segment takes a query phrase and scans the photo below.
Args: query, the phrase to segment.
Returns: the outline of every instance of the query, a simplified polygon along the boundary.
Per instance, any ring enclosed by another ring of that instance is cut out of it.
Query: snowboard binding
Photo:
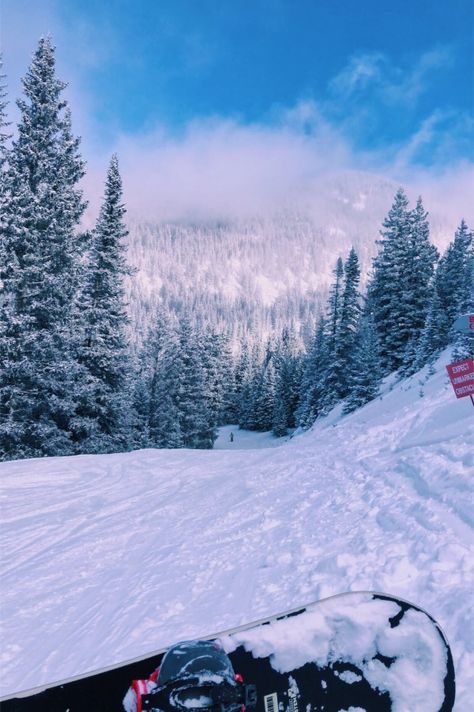
[[[247,685],[237,681],[233,684],[227,681],[204,682],[199,678],[189,678],[165,685],[159,686],[147,695],[142,696],[142,709],[165,712],[243,712],[256,706],[256,687],[252,685]]]
[[[141,698],[142,709],[164,712],[244,712],[255,707],[257,698],[255,685],[245,685],[241,676],[235,674],[230,660],[218,640],[208,641],[196,640],[179,643],[168,650],[164,657],[158,673],[156,687]]]

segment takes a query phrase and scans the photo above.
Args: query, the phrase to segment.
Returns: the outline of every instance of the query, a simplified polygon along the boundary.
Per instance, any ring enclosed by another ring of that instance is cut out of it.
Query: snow
[[[340,659],[358,667],[372,686],[390,694],[393,712],[439,712],[444,698],[443,680],[446,672],[446,651],[439,635],[429,619],[421,612],[414,610],[407,611],[398,626],[392,629],[388,620],[400,613],[400,607],[392,601],[374,600],[370,594],[354,594],[348,598],[335,597],[319,603],[316,607],[295,618],[280,620],[256,630],[244,631],[220,639],[228,653],[242,645],[256,657],[270,657],[272,668],[284,674],[313,660],[321,666]],[[361,678],[352,672],[348,669],[340,674],[349,684]],[[398,660],[388,667],[374,657],[377,653]],[[438,678],[439,685],[433,684],[433,677]]]
[[[235,441],[230,443],[228,429],[222,431],[216,451],[146,450],[125,454],[29,460],[0,463],[2,531],[1,569],[2,665],[0,696],[147,654],[178,640],[207,635],[341,592],[373,589],[404,598],[427,610],[440,623],[452,646],[457,677],[457,711],[470,711],[473,691],[474,645],[471,608],[473,584],[473,408],[469,398],[456,400],[444,368],[449,355],[445,353],[430,378],[425,370],[398,385],[393,378],[385,384],[383,396],[347,417],[336,409],[310,431],[280,443],[268,434],[247,434],[234,429]]]

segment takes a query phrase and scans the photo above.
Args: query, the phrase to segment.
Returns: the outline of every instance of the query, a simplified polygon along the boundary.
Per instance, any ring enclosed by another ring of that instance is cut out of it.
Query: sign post
[[[454,329],[459,332],[472,335],[474,336],[474,314],[465,314],[456,318],[453,324]]]
[[[447,371],[456,396],[458,399],[469,395],[474,406],[474,361],[470,358],[452,363],[446,366]]]

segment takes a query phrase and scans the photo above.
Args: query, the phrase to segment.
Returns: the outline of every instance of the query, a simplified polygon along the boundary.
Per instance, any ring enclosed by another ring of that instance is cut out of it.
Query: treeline
[[[275,435],[284,435],[293,427],[309,428],[319,416],[326,415],[337,403],[342,403],[343,413],[349,413],[377,396],[382,378],[395,371],[402,378],[409,376],[437,357],[442,349],[453,343],[455,359],[473,354],[472,337],[453,331],[453,322],[457,316],[472,311],[474,306],[474,236],[463,220],[445,253],[440,257],[436,248],[430,242],[427,216],[420,197],[411,211],[405,193],[400,189],[384,222],[372,271],[364,295],[359,291],[360,269],[356,251],[352,249],[344,262],[339,257],[334,270],[334,278],[325,313],[320,316],[311,345],[306,353],[298,353],[294,346],[295,342],[285,329],[280,344],[268,349],[264,359],[245,380],[239,415],[240,426],[251,429],[272,429]]]
[[[25,97],[19,101],[20,119],[14,140],[9,134],[4,83],[0,90],[0,459],[124,451],[141,447],[212,448],[219,426],[230,422],[252,430],[271,430],[280,437],[296,427],[308,427],[340,401],[347,413],[376,396],[382,376],[396,370],[406,376],[430,360],[453,339],[452,325],[454,317],[473,308],[473,236],[463,221],[442,259],[429,240],[429,227],[421,199],[412,211],[401,189],[384,223],[367,291],[361,295],[359,260],[355,250],[337,261],[326,311],[320,318],[306,351],[291,323],[264,345],[258,332],[236,344],[232,334],[198,324],[191,313],[177,315],[166,302],[158,308],[140,351],[131,350],[129,316],[124,284],[131,273],[126,261],[125,211],[117,156],[110,160],[99,216],[93,231],[81,231],[80,222],[86,206],[79,184],[86,170],[79,152],[79,139],[72,134],[70,111],[63,97],[64,85],[55,75],[54,49],[49,39],[41,39],[23,83]],[[467,338],[457,337],[460,355],[468,349]]]
[[[78,227],[86,206],[79,183],[84,174],[84,164],[79,153],[79,140],[72,135],[70,111],[63,97],[65,84],[56,78],[54,50],[49,39],[41,39],[23,82],[24,98],[17,102],[20,112],[17,135],[9,147],[4,85],[1,92],[0,119],[1,146],[0,202],[0,457],[4,459],[125,449],[131,446],[130,432],[133,418],[128,403],[130,364],[125,333],[128,319],[124,298],[123,279],[128,273],[123,242],[126,235],[121,180],[116,156],[112,157],[106,178],[104,197],[95,229],[89,233],[81,233]]]

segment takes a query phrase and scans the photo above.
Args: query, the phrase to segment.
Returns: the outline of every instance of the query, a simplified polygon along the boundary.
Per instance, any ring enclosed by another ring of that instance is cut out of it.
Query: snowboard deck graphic
[[[360,712],[451,712],[455,696],[455,676],[451,652],[445,636],[434,619],[415,605],[384,594],[364,592],[341,594],[234,629],[211,635],[207,639],[219,638],[231,660],[235,671],[242,675],[246,683],[256,684],[258,702],[253,712],[343,712],[351,709]],[[0,700],[0,712],[121,712],[123,698],[132,679],[147,678],[160,663],[165,649],[138,659],[39,688],[24,691]],[[144,699],[144,709],[152,710],[152,695]]]

